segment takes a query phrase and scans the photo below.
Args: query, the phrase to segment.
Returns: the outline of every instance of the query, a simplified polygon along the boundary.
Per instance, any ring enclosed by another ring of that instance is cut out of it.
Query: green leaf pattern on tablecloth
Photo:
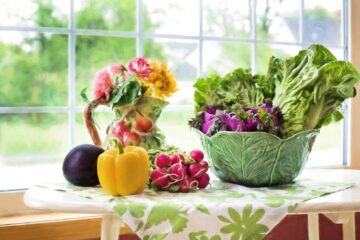
[[[155,225],[159,225],[161,223],[165,221],[169,221],[171,225],[172,229],[171,233],[178,233],[182,231],[186,228],[188,220],[187,217],[187,209],[185,209],[181,203],[176,203],[169,201],[162,201],[155,203],[150,212],[145,225],[145,230],[150,228]]]
[[[266,225],[257,223],[261,220],[265,213],[265,210],[261,208],[256,210],[257,211],[252,212],[253,205],[249,204],[243,208],[242,216],[233,208],[228,208],[228,214],[230,218],[221,215],[217,217],[222,221],[226,223],[226,225],[220,229],[220,232],[226,234],[231,234],[231,239],[249,239],[253,240],[262,239],[268,230],[268,228]]]
[[[121,216],[123,216],[127,210],[128,211],[129,211],[132,217],[139,218],[143,217],[147,208],[148,207],[146,203],[138,202],[132,202],[125,198],[118,198],[120,199],[116,199],[114,204],[115,204],[114,210]]]
[[[209,237],[206,235],[207,231],[205,230],[201,230],[203,231],[199,231],[191,232],[189,233],[188,238],[190,240],[221,240],[221,237],[218,235],[216,235]]]
[[[183,240],[187,239],[194,240],[235,240],[239,239],[246,240],[262,239],[287,213],[293,211],[298,203],[350,187],[353,184],[345,183],[327,183],[315,182],[309,179],[302,179],[293,184],[273,187],[249,188],[215,180],[211,182],[211,187],[206,189],[190,193],[179,193],[157,192],[147,188],[143,194],[123,197],[112,197],[104,193],[100,187],[88,188],[76,187],[69,184],[50,184],[43,186],[54,190],[70,192],[75,195],[92,199],[108,204],[139,237],[145,240],[163,240],[174,239]]]
[[[205,214],[210,215],[210,213],[207,207],[203,204],[198,204],[196,207],[197,210]]]

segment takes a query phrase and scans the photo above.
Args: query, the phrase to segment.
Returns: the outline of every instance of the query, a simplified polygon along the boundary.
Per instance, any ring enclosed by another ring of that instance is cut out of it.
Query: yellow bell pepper
[[[150,164],[149,157],[147,151],[143,148],[135,146],[128,146],[124,148],[120,145],[116,148],[107,150],[98,156],[97,169],[99,181],[101,186],[105,192],[113,196],[122,196],[142,193],[146,186],[149,178]]]

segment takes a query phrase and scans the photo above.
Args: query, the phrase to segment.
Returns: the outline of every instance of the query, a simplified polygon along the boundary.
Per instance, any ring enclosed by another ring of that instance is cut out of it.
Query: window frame
[[[68,81],[68,105],[63,107],[0,107],[0,114],[12,113],[57,112],[59,113],[64,112],[68,113],[69,131],[69,145],[74,147],[75,141],[75,121],[76,113],[82,112],[82,109],[76,105],[76,55],[75,51],[76,43],[76,37],[84,35],[89,36],[131,37],[136,39],[136,55],[139,56],[143,53],[142,48],[144,39],[162,38],[163,39],[190,39],[197,40],[199,44],[199,75],[203,74],[203,65],[202,61],[203,51],[203,41],[207,40],[212,41],[223,41],[245,43],[251,43],[251,64],[254,72],[256,65],[256,46],[258,43],[265,44],[298,45],[305,45],[305,42],[295,43],[290,43],[261,40],[256,40],[256,28],[252,27],[251,34],[252,40],[227,37],[209,37],[203,35],[203,16],[202,6],[204,0],[198,0],[200,5],[200,21],[199,36],[187,36],[160,34],[144,33],[142,27],[142,0],[136,0],[136,27],[135,32],[124,32],[93,30],[76,29],[75,25],[74,0],[69,0],[70,7],[69,20],[69,28],[26,27],[6,26],[0,26],[0,30],[11,31],[38,32],[61,34],[68,34],[68,49],[69,53],[68,66],[69,70]],[[345,168],[360,169],[360,148],[356,146],[360,143],[360,133],[360,126],[355,123],[360,122],[360,96],[358,96],[345,105],[345,112],[348,108],[352,115],[346,114],[344,129],[347,133],[348,138],[344,138],[344,144],[347,144],[350,148],[344,156],[348,161],[343,161],[348,165],[338,166],[334,168]],[[360,6],[360,2],[353,0],[343,0],[344,6],[348,5],[344,10],[344,16],[342,20],[347,23],[350,29],[344,28],[350,36],[345,40],[349,43],[348,48],[344,48],[344,58],[350,57],[353,63],[360,69],[360,25],[350,23],[360,22]],[[4,193],[0,193],[0,206],[9,206],[14,203],[12,213],[16,213],[30,211],[22,202],[23,192],[8,192]],[[252,23],[256,22],[256,0],[248,0],[252,10],[251,19]],[[187,108],[191,108],[191,106],[179,106],[170,106],[170,111]],[[301,16],[303,16],[304,10],[304,0],[301,0]],[[10,212],[3,209],[0,209],[0,216]],[[300,30],[304,19],[300,17]],[[303,36],[303,31],[299,31],[300,36]],[[13,199],[17,199],[15,205]],[[358,86],[358,92],[360,92],[360,87]]]
[[[360,86],[359,83],[356,87],[357,91],[357,96],[350,101],[350,122],[349,126],[350,132],[349,139],[349,143],[350,151],[349,149],[350,161],[349,168],[354,169],[360,169],[360,146],[359,148],[360,140],[360,103]],[[349,38],[351,39],[351,48],[349,51],[351,54],[351,60],[354,65],[360,70],[360,26],[356,23],[360,22],[360,14],[359,16],[360,8],[360,2],[355,0],[350,0],[349,8],[351,13],[350,14],[351,19],[350,24],[350,29],[351,29]]]

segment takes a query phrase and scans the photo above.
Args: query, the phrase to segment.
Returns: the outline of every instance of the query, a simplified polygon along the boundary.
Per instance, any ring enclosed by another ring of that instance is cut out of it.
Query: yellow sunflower
[[[152,95],[157,98],[164,99],[165,97],[169,97],[178,90],[177,89],[176,81],[173,74],[170,71],[167,65],[165,64],[159,64],[155,61],[151,61],[150,64],[152,71],[149,76],[145,81],[143,81],[146,86],[150,86],[146,94],[147,95]]]

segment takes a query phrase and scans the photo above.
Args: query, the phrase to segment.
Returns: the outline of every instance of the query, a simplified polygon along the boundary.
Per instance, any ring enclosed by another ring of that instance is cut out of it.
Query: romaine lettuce
[[[284,117],[283,127],[286,138],[299,132],[310,129],[315,129],[333,122],[342,119],[341,106],[342,102],[347,98],[354,97],[356,93],[354,86],[360,79],[359,73],[351,63],[336,60],[332,53],[324,47],[320,45],[312,45],[307,49],[299,52],[297,56],[282,60],[273,58],[270,62],[269,70],[272,69],[272,76],[277,76],[277,78],[273,77],[275,88],[274,105],[279,107]]]

